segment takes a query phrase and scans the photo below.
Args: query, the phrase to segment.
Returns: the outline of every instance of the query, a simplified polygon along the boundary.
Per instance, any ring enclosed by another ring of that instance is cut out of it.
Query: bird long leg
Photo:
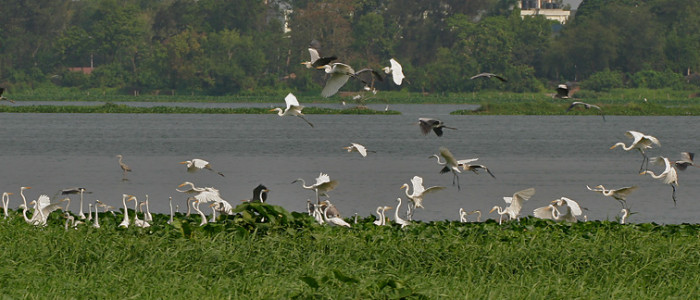
[[[460,187],[458,175],[455,173],[454,172],[453,181],[453,186],[455,182],[455,179],[458,187],[458,191],[461,190],[461,187]]]
[[[674,207],[676,207],[676,196],[675,198],[676,189],[675,185],[671,184],[672,190],[673,188],[672,198],[674,202]]]
[[[639,171],[640,173],[645,170],[648,170],[648,162],[649,160],[646,154],[640,150],[640,154],[641,153],[643,157],[642,164]]]
[[[312,127],[313,127],[315,126],[304,117],[300,115],[298,115],[298,117],[305,121],[308,124]]]

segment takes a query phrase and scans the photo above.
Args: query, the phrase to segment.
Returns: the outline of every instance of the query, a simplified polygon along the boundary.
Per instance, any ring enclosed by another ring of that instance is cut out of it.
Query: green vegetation
[[[404,229],[394,226],[377,227],[372,224],[373,217],[363,218],[350,229],[317,225],[307,214],[286,212],[282,207],[262,204],[241,204],[234,215],[199,228],[200,217],[177,216],[173,225],[167,225],[168,215],[155,214],[151,228],[117,228],[122,214],[100,213],[101,229],[80,225],[77,230],[64,230],[60,212],[53,212],[46,228],[36,228],[23,222],[20,212],[13,211],[10,219],[0,221],[0,282],[5,298],[193,298],[278,299],[283,298],[348,299],[408,299],[519,298],[537,299],[616,298],[684,298],[700,293],[697,283],[700,279],[696,262],[700,260],[700,225],[619,224],[608,220],[569,224],[526,218],[518,222],[495,223],[419,222]],[[262,217],[269,221],[260,223]]]
[[[143,107],[132,107],[123,104],[119,105],[108,102],[102,105],[92,106],[82,106],[68,105],[64,106],[46,105],[18,106],[0,106],[0,113],[4,112],[11,113],[128,113],[132,114],[137,113],[157,113],[180,114],[271,114],[270,108],[257,108],[253,107],[241,108],[202,108],[167,106]],[[388,115],[399,114],[399,112],[393,111],[380,111],[360,108],[336,109],[309,107],[303,110],[304,114],[379,114]]]
[[[568,112],[565,111],[569,107],[570,102],[535,101],[537,102],[513,103],[482,103],[480,108],[476,110],[460,110],[450,113],[456,115],[559,115],[563,114],[580,115],[598,115],[602,113],[595,108],[585,109],[580,106],[573,108]],[[645,103],[611,104],[603,104],[589,103],[600,106],[603,115],[647,116],[700,116],[700,104],[677,106],[667,106],[659,104]]]

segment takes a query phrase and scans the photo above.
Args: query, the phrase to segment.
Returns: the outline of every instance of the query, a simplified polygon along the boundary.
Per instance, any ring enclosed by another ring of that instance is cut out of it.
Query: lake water
[[[460,206],[468,210],[480,209],[485,215],[493,205],[505,206],[503,197],[533,186],[538,192],[524,205],[523,214],[530,215],[534,209],[562,196],[578,200],[590,220],[615,220],[621,206],[612,199],[587,190],[586,186],[604,185],[609,188],[636,185],[640,188],[629,196],[627,203],[636,213],[629,218],[629,222],[697,223],[700,218],[700,168],[691,168],[679,174],[678,205],[674,208],[670,187],[651,177],[638,175],[641,154],[608,148],[619,141],[629,144],[625,131],[635,130],[659,137],[662,146],[648,151],[649,156],[661,155],[677,160],[681,151],[698,152],[700,145],[698,137],[700,117],[640,117],[608,116],[606,123],[598,116],[452,116],[448,112],[474,106],[454,105],[391,105],[390,109],[401,111],[403,115],[385,116],[342,115],[306,115],[315,128],[294,117],[281,118],[276,115],[106,114],[1,114],[0,191],[12,192],[10,207],[16,208],[21,201],[19,186],[32,186],[25,194],[30,202],[41,194],[53,196],[61,189],[81,185],[93,193],[86,195],[86,200],[98,199],[121,208],[121,194],[135,194],[141,201],[148,193],[152,212],[167,213],[169,195],[183,212],[185,196],[174,190],[183,180],[218,188],[224,198],[233,204],[252,197],[252,189],[262,182],[271,190],[267,201],[293,211],[305,211],[306,201],[315,195],[290,182],[300,177],[311,183],[322,171],[341,183],[329,195],[344,216],[369,216],[380,205],[396,206],[396,197],[406,197],[399,187],[416,175],[422,176],[426,186],[443,185],[448,189],[426,196],[424,207],[413,215],[416,220],[457,220]],[[489,167],[495,175],[466,173],[460,174],[461,192],[452,184],[452,174],[438,174],[440,167],[429,156],[437,152],[444,145],[459,159],[479,157],[478,162]],[[434,117],[459,130],[445,130],[444,137],[422,136],[416,124],[418,117]],[[201,158],[211,161],[213,168],[227,176],[221,177],[212,172],[187,173],[179,161]],[[361,143],[374,152],[365,157],[341,149],[353,142]],[[133,170],[123,182],[116,154],[124,154],[124,160]],[[217,104],[213,107],[271,106],[267,104]],[[70,209],[76,213],[78,204],[74,200]],[[370,107],[384,110],[382,104]],[[340,107],[333,103],[319,106]],[[650,167],[658,173],[662,167]]]

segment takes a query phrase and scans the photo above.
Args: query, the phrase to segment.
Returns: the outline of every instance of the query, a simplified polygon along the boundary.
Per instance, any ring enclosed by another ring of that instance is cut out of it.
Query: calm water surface
[[[628,203],[636,213],[628,219],[633,222],[696,223],[700,220],[700,167],[679,172],[678,207],[673,206],[670,187],[648,176],[639,176],[640,154],[608,148],[619,140],[629,144],[625,131],[636,130],[659,137],[662,147],[649,150],[649,156],[661,155],[677,160],[681,151],[699,152],[699,117],[637,117],[609,116],[604,123],[599,116],[450,116],[449,111],[471,107],[462,105],[392,105],[390,109],[402,111],[398,116],[318,115],[307,116],[317,127],[312,128],[297,118],[266,115],[66,114],[1,114],[0,191],[14,192],[10,206],[15,209],[21,200],[18,195],[20,185],[34,188],[25,192],[29,202],[42,194],[53,196],[62,188],[82,186],[93,192],[86,199],[98,199],[120,208],[122,193],[135,194],[141,201],[148,193],[153,211],[167,213],[169,196],[185,211],[184,196],[174,190],[182,181],[192,181],[198,186],[215,186],[231,204],[252,197],[252,189],[261,182],[271,190],[268,201],[294,211],[305,211],[305,202],[314,194],[290,182],[300,177],[310,182],[322,171],[341,183],[329,196],[344,216],[373,214],[378,205],[396,206],[396,197],[406,197],[399,187],[415,175],[423,176],[425,186],[444,185],[448,189],[425,197],[425,209],[416,211],[414,219],[427,221],[431,220],[458,219],[458,208],[487,210],[496,205],[505,205],[502,197],[533,186],[538,192],[524,206],[523,213],[527,214],[561,196],[572,198],[588,209],[585,213],[589,219],[613,220],[619,214],[620,206],[616,201],[585,189],[587,185],[603,185],[613,188],[638,184],[640,188],[629,196]],[[485,174],[461,173],[461,191],[452,185],[452,174],[438,174],[440,168],[430,156],[441,146],[448,147],[459,159],[474,158],[491,169],[496,179]],[[418,117],[436,117],[459,130],[446,130],[444,137],[423,136],[415,124]],[[222,177],[210,172],[188,173],[178,162],[196,157],[209,160],[215,169],[227,175]],[[341,149],[352,142],[360,143],[377,152],[365,158]],[[124,182],[115,154],[121,154],[133,170]],[[248,104],[257,107],[267,107],[271,104]],[[75,200],[70,209],[76,212]],[[371,108],[384,109],[383,104]]]

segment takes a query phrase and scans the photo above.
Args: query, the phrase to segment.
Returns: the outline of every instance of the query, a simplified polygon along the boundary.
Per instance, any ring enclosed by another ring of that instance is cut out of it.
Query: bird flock
[[[73,228],[85,224],[100,228],[98,211],[117,213],[115,207],[96,199],[88,203],[87,216],[84,210],[84,195],[89,193],[85,187],[68,188],[59,191],[64,198],[54,202],[45,193],[28,203],[24,192],[32,188],[24,185],[20,190],[22,216],[27,223],[37,226],[46,226],[49,215],[53,212],[61,209],[66,220],[65,228]],[[664,156],[648,157],[646,151],[660,145],[659,140],[653,136],[630,130],[624,134],[633,140],[628,146],[622,141],[611,146],[610,150],[620,147],[626,151],[637,150],[642,156],[642,161],[638,174],[650,176],[672,187],[671,197],[675,206],[677,202],[678,170],[682,171],[690,167],[699,167],[693,162],[694,154],[689,152],[681,152],[680,159],[673,161]],[[431,203],[424,199],[448,187],[434,186],[425,187],[423,177],[416,175],[398,188],[405,189],[405,200],[397,196],[394,207],[389,203],[378,204],[374,224],[378,226],[390,225],[391,221],[385,212],[394,209],[393,223],[400,227],[411,226],[415,211]],[[194,210],[201,218],[200,227],[217,220],[217,215],[233,215],[235,205],[225,199],[215,187],[199,187],[187,180],[178,185],[175,191],[184,194],[188,218]],[[303,177],[292,180],[291,184],[300,183],[300,187],[313,192],[315,200],[307,199],[307,213],[320,224],[345,227],[352,227],[330,200],[330,193],[340,184],[328,174],[321,172],[309,186]],[[334,56],[326,57],[320,55],[317,40],[309,45],[310,60],[302,63],[308,68],[324,70],[328,77],[321,93],[323,97],[332,97],[352,78],[360,80],[367,85],[368,81],[360,78],[362,74],[369,73],[378,80],[383,80],[379,73],[369,68],[356,71],[349,65],[333,61],[338,59]],[[427,156],[428,160],[434,158],[439,167],[435,170],[441,174],[452,173],[452,184],[460,191],[459,175],[464,171],[469,171],[477,175],[483,170],[495,179],[494,173],[485,165],[473,163],[480,158],[458,159],[447,147],[438,147],[438,153]],[[587,221],[588,217],[583,213],[586,209],[570,198],[562,196],[533,211],[532,215],[537,218],[569,222]],[[122,221],[118,226],[148,228],[153,219],[150,212],[148,194],[140,202],[135,195],[123,193],[122,198]],[[494,205],[488,214],[497,213],[499,225],[505,221],[516,222],[523,216],[523,204],[535,195],[535,188],[528,188],[503,197],[506,206]],[[588,190],[613,198],[621,204],[620,222],[624,223],[631,212],[626,200],[638,186],[606,188],[602,183],[594,187],[586,186]],[[285,98],[286,108],[272,108],[280,116],[295,116],[305,121],[310,127],[315,127],[302,113],[303,107],[293,94],[289,93]],[[417,123],[421,134],[429,135],[431,131],[439,138],[444,135],[443,129],[459,130],[436,119],[421,117]],[[178,162],[185,166],[187,172],[209,171],[223,177],[223,173],[216,171],[210,162],[200,158]],[[398,86],[405,80],[401,65],[392,57],[389,65],[382,69]],[[241,201],[266,204],[270,190],[262,184],[253,188],[253,197]],[[350,152],[357,152],[363,157],[377,152],[352,141],[349,146],[342,148]],[[480,222],[483,214],[480,210],[467,211],[460,207],[458,214],[459,222],[468,222],[469,216],[476,214],[476,222]],[[127,174],[132,171],[121,154],[115,156],[122,173],[122,181],[128,181]],[[71,200],[69,195],[79,195],[79,210],[77,218],[70,213],[69,207]],[[11,191],[2,194],[3,215],[8,219]],[[490,73],[480,73],[470,79],[495,78],[506,83],[506,78]],[[561,85],[557,91],[560,98],[570,98],[571,92],[566,85]],[[581,102],[573,102],[567,111],[578,105],[588,108],[601,108]],[[169,197],[170,216],[169,225],[174,219],[173,198]],[[650,165],[663,167],[663,171],[657,173],[649,169]],[[128,204],[133,201],[134,214],[130,217]],[[208,206],[211,211],[209,218],[204,212]],[[366,85],[365,89],[374,89]]]

